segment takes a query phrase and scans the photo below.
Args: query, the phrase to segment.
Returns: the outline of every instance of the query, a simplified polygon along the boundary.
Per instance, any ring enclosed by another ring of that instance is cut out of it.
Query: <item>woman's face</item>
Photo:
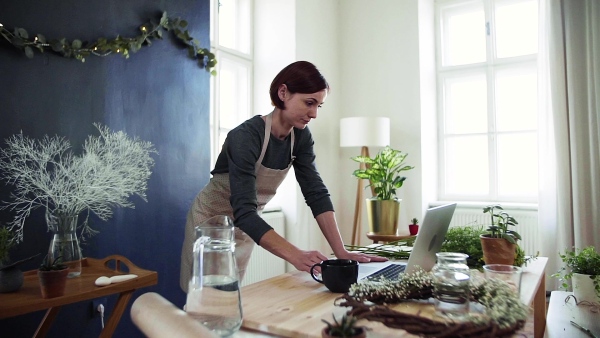
[[[327,96],[327,90],[323,90],[315,93],[309,94],[296,93],[292,94],[285,88],[284,90],[279,92],[281,98],[285,105],[285,108],[282,112],[282,116],[283,122],[299,129],[304,129],[309,122],[317,117],[318,110],[324,102]]]

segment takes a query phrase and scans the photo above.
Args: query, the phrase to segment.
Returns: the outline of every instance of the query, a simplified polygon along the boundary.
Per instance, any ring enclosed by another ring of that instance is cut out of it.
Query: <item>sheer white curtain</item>
[[[540,34],[540,93],[545,99],[540,109],[540,172],[539,225],[544,237],[540,255],[549,257],[547,275],[556,272],[561,264],[558,252],[574,246],[580,248],[591,245],[600,251],[600,58],[600,0],[540,0],[541,25]],[[546,283],[549,290],[555,289],[558,284],[555,279],[549,278]]]

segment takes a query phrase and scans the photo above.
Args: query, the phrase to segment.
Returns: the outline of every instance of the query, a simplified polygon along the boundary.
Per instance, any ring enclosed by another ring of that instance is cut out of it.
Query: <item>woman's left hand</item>
[[[352,252],[346,251],[346,252],[339,255],[336,255],[336,258],[341,259],[349,259],[358,261],[359,263],[376,262],[381,262],[386,261],[389,259],[387,258],[375,255],[370,255],[362,253],[356,252]]]

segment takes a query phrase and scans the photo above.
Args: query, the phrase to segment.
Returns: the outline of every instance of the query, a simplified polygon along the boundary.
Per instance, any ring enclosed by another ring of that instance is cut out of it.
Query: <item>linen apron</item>
[[[193,244],[196,239],[195,227],[203,223],[211,217],[218,215],[227,215],[234,221],[233,210],[229,200],[231,194],[230,190],[229,173],[213,175],[209,182],[196,197],[188,213],[185,228],[185,237],[182,249],[180,277],[180,286],[186,293],[193,268]],[[285,169],[273,169],[263,166],[262,162],[268,146],[272,121],[272,114],[266,116],[264,140],[260,155],[255,165],[257,200],[258,204],[257,209],[260,214],[266,205],[274,196],[278,187],[287,175],[294,161],[293,150],[295,138],[293,128],[291,134],[290,162]],[[235,239],[236,243],[235,254],[240,283],[242,281],[255,243],[246,233],[235,227]]]

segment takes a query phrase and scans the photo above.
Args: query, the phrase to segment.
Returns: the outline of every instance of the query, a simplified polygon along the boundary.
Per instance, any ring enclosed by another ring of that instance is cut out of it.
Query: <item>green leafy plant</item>
[[[396,190],[402,187],[402,186],[407,177],[401,176],[401,172],[413,169],[415,167],[403,164],[407,154],[387,146],[375,155],[374,159],[367,156],[359,156],[351,158],[357,162],[366,164],[366,169],[358,169],[353,172],[354,176],[360,179],[368,179],[370,183],[367,187],[372,186],[378,200],[392,200],[396,195]]]
[[[137,36],[128,38],[120,35],[113,39],[102,37],[90,43],[82,42],[81,38],[70,41],[64,38],[56,39],[48,39],[42,34],[31,35],[23,28],[15,27],[12,32],[0,23],[0,35],[15,47],[22,50],[29,59],[33,58],[35,49],[41,52],[48,51],[53,52],[67,58],[74,58],[85,63],[85,58],[90,55],[105,56],[112,54],[120,54],[126,58],[138,51],[144,46],[150,46],[153,39],[162,39],[164,31],[169,31],[187,47],[188,56],[197,61],[200,67],[204,68],[212,74],[216,74],[214,68],[217,62],[215,56],[209,49],[200,47],[199,41],[191,36],[187,30],[188,22],[179,18],[168,17],[166,12],[163,12],[158,24],[151,21],[139,27],[141,34]]]
[[[418,225],[418,221],[419,222],[417,218],[412,218],[411,220],[411,224]]]
[[[339,322],[333,315],[333,324],[323,319],[322,320],[327,326],[327,330],[330,336],[341,337],[352,337],[356,335],[361,333],[365,328],[361,326],[356,326],[357,318],[351,315],[343,315]]]
[[[0,229],[0,266],[6,262],[8,262],[10,258],[9,254],[11,249],[16,245],[16,240],[13,232],[8,228],[3,225]]]
[[[39,268],[40,271],[53,271],[62,270],[68,268],[68,266],[62,262],[62,256],[59,256],[54,259],[49,255],[46,255]]]
[[[561,287],[566,290],[570,287],[568,282],[572,279],[574,273],[589,275],[593,282],[594,288],[598,297],[600,297],[600,253],[596,251],[594,246],[589,246],[582,249],[574,248],[571,250],[565,250],[565,254],[558,253],[561,259],[564,264],[558,272],[552,274],[552,277],[558,278],[561,283]]]
[[[484,264],[481,242],[479,237],[486,232],[481,225],[470,225],[456,226],[450,227],[447,232],[445,239],[440,250],[442,252],[458,252],[468,254],[467,264],[470,268],[481,270]],[[391,259],[408,259],[410,255],[410,251],[401,251],[400,246],[413,246],[416,236],[413,236],[406,239],[390,242],[384,245],[374,246],[362,246],[344,245],[348,250],[385,257]],[[525,265],[530,261],[538,257],[539,252],[531,256],[526,256],[522,248],[517,243],[516,256],[514,266],[520,266]]]
[[[440,250],[443,252],[458,252],[468,254],[467,265],[471,268],[481,270],[484,264],[482,247],[481,246],[480,235],[486,233],[482,226],[476,226],[467,225],[463,226],[454,226],[448,229],[445,239]]]
[[[503,209],[500,205],[496,204],[497,205],[490,205],[483,208],[483,213],[489,213],[491,222],[486,231],[487,231],[486,236],[493,238],[503,238],[511,243],[516,244],[517,240],[522,240],[521,235],[517,232],[513,230],[509,229],[509,226],[515,226],[519,223],[515,219],[506,212]]]

